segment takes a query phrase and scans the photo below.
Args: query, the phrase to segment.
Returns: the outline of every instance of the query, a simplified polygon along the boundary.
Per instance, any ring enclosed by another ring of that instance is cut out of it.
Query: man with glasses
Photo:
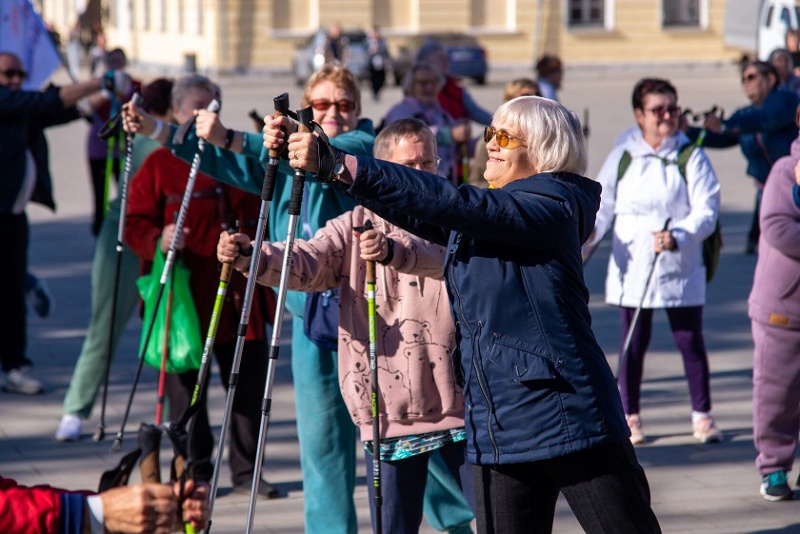
[[[754,213],[745,250],[746,255],[756,253],[759,236],[759,217],[761,194],[772,165],[780,158],[790,154],[790,146],[798,134],[798,128],[794,121],[795,111],[800,101],[800,97],[793,92],[779,89],[780,77],[774,66],[764,61],[755,61],[745,65],[741,75],[742,87],[751,104],[739,109],[725,121],[717,114],[707,114],[704,127],[708,130],[703,146],[711,148],[726,148],[738,145],[747,160],[747,174],[753,178],[756,192]],[[691,139],[697,139],[701,128],[688,128],[686,132]]]
[[[7,391],[30,395],[42,393],[42,384],[30,375],[31,361],[25,357],[26,331],[25,282],[27,269],[28,225],[25,209],[28,201],[37,202],[54,209],[51,178],[48,166],[48,149],[43,130],[48,127],[66,123],[81,117],[77,104],[87,112],[104,101],[101,91],[103,87],[100,79],[59,87],[50,87],[43,91],[24,91],[21,86],[27,76],[20,58],[12,53],[0,51],[0,247],[7,252],[7,259],[0,264],[0,292],[4,299],[0,312],[0,338],[3,342],[0,352],[0,363],[7,376],[5,387]]]

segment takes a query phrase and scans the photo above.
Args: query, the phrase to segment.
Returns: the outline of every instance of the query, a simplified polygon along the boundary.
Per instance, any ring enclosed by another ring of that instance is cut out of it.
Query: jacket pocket
[[[507,374],[514,382],[521,383],[536,381],[554,381],[560,378],[561,359],[556,364],[546,356],[539,354],[541,350],[532,345],[517,339],[509,337],[503,334],[493,333],[492,345],[489,352],[489,359]]]

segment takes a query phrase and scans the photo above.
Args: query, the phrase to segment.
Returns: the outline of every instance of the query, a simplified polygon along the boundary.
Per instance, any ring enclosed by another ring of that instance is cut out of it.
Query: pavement
[[[758,493],[760,479],[754,466],[751,413],[752,341],[746,305],[756,258],[743,253],[755,192],[744,173],[745,161],[736,148],[709,154],[722,183],[722,220],[725,245],[718,274],[709,287],[705,313],[705,337],[710,356],[713,412],[725,436],[721,444],[700,445],[691,436],[689,397],[680,356],[675,349],[664,313],[657,313],[643,382],[642,415],[649,441],[635,450],[649,478],[654,508],[664,532],[705,533],[800,533],[800,500],[768,504]],[[33,205],[28,211],[31,222],[30,269],[50,286],[57,306],[46,320],[29,313],[28,355],[35,363],[35,372],[48,391],[34,398],[0,392],[0,473],[29,485],[46,483],[71,489],[96,488],[101,473],[117,463],[121,455],[108,451],[120,423],[134,373],[141,323],[137,318],[129,323],[111,370],[106,439],[98,444],[90,439],[99,422],[99,407],[85,424],[80,442],[59,444],[53,437],[61,415],[61,404],[84,337],[90,311],[90,273],[93,242],[90,232],[90,196],[85,154],[86,123],[78,122],[50,130],[51,163],[59,209],[56,215]],[[716,104],[730,113],[745,102],[734,65],[674,65],[650,68],[567,69],[561,101],[589,120],[590,176],[595,174],[619,133],[633,124],[629,95],[635,81],[643,76],[669,77],[679,89],[680,103],[699,111]],[[295,426],[294,397],[290,372],[290,333],[286,327],[277,368],[263,473],[282,492],[282,498],[257,502],[255,531],[270,533],[303,533],[303,492]],[[274,96],[288,90],[293,104],[300,101],[300,89],[288,75],[223,78],[223,119],[229,127],[252,129],[247,113],[252,108],[267,114]],[[603,283],[609,246],[606,242],[585,268],[595,332],[614,369],[621,336],[617,311],[603,303]],[[248,497],[230,493],[229,474],[224,465],[214,516],[214,533],[237,533],[245,530]],[[131,413],[123,450],[134,449],[139,421],[153,421],[157,371],[145,368]],[[522,68],[491,73],[487,86],[468,85],[476,100],[489,109],[500,104],[505,81],[532,73]],[[360,532],[370,532],[363,460],[359,460],[355,497]],[[378,118],[402,96],[393,85],[382,92],[380,103],[364,95],[364,116]],[[218,432],[225,400],[216,369],[209,399],[211,423]],[[558,502],[554,533],[582,532],[563,498]],[[436,532],[424,521],[422,533]],[[797,468],[789,476],[794,483]],[[162,458],[171,456],[165,447]]]

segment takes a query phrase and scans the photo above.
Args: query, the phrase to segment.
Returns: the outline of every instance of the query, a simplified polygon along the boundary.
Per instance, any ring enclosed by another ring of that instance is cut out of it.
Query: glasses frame
[[[754,72],[756,73],[751,73],[747,75],[743,75],[741,78],[741,82],[743,86],[746,83],[754,81],[763,76],[763,74],[759,72]]]
[[[488,144],[494,137],[497,143],[500,148],[509,149],[514,149],[520,147],[527,147],[525,140],[519,137],[510,135],[507,131],[489,126],[484,128],[484,142]]]
[[[326,99],[317,99],[310,101],[310,104],[313,109],[319,111],[327,111],[330,107],[335,105],[336,108],[339,113],[349,113],[355,111],[356,107],[356,103],[354,100],[342,99],[334,102]]]
[[[681,115],[682,111],[682,107],[677,105],[673,105],[669,106],[659,106],[652,108],[647,108],[643,111],[649,112],[658,117],[663,117],[667,112],[672,117],[677,117]]]
[[[4,71],[0,71],[0,73],[9,78],[16,76],[23,80],[27,79],[28,75],[26,71],[19,69],[8,69]]]

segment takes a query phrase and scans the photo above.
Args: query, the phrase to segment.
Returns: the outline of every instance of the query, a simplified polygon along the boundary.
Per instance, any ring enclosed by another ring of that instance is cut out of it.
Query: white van
[[[800,25],[800,17],[799,0],[727,0],[723,31],[724,41],[726,45],[740,49],[744,52],[755,53],[759,59],[766,60],[771,51],[785,46],[785,35],[788,29],[797,29]]]
[[[758,30],[757,53],[759,59],[766,60],[771,52],[776,49],[785,47],[785,36],[788,30],[798,28],[800,19],[800,7],[795,0],[770,0],[762,2],[759,13],[758,22]]]

